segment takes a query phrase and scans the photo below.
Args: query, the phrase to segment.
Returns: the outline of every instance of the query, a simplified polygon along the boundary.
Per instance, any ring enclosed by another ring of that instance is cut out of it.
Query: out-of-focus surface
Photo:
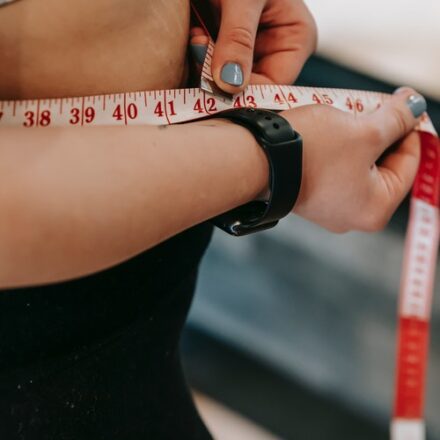
[[[212,435],[217,440],[280,440],[249,420],[221,404],[201,393],[195,392],[193,396],[201,416]]]
[[[216,233],[214,244],[205,263],[200,286],[200,293],[192,313],[191,322],[218,336],[232,345],[272,365],[279,373],[300,381],[323,395],[350,406],[353,410],[385,425],[390,414],[394,383],[395,331],[397,299],[403,242],[403,237],[387,232],[373,236],[350,234],[343,237],[333,236],[297,218],[291,218],[275,231],[239,242]],[[437,415],[440,402],[440,379],[437,373],[440,367],[440,352],[439,303],[435,303],[427,411],[432,438],[440,438],[440,422]],[[259,384],[255,382],[255,393],[259,393]],[[285,415],[289,414],[290,408],[284,407]],[[290,418],[295,425],[295,412]],[[437,282],[436,292],[440,292],[440,286]],[[329,439],[336,438],[327,433]]]
[[[249,353],[256,350],[245,350],[227,340],[220,340],[219,334],[207,334],[206,327],[198,328],[191,325],[186,328],[182,340],[183,360],[188,379],[193,386],[247,418],[254,421],[282,439],[305,440],[388,440],[387,427],[376,422],[331,396],[324,395],[321,391],[301,382],[301,378],[282,374],[271,364],[264,360],[262,355],[259,359]],[[226,440],[237,440],[233,437]]]
[[[319,31],[319,42],[318,53],[347,66],[394,84],[405,84],[410,85],[431,96],[440,100],[440,2],[436,0],[375,0],[363,1],[341,0],[305,0],[317,20]]]

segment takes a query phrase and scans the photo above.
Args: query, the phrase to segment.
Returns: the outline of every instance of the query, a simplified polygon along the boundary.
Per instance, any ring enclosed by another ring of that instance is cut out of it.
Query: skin
[[[262,150],[246,129],[222,120],[211,120],[161,129],[156,127],[129,127],[51,128],[46,130],[0,129],[0,287],[14,287],[49,283],[83,276],[112,266],[150,248],[185,229],[265,194],[268,182],[268,164]],[[143,1],[139,0],[80,0],[68,4],[57,0],[22,0],[0,10],[0,95],[5,98],[53,97],[181,86],[186,75],[185,56],[189,28],[187,3],[182,0]],[[304,137],[304,175],[302,189],[294,211],[328,229],[339,232],[352,229],[375,230],[381,229],[407,192],[415,175],[419,158],[419,139],[412,133],[378,164],[378,159],[389,146],[411,132],[417,122],[406,105],[406,99],[415,91],[404,89],[374,114],[357,118],[326,106],[310,106],[282,113]],[[311,51],[306,47],[303,56]]]
[[[188,0],[157,0],[153,1],[135,0],[77,0],[70,2],[55,0],[21,0],[15,3],[0,9],[0,99],[72,96],[147,89],[172,88],[183,84],[186,74],[185,65],[189,20]]]
[[[291,84],[295,81],[308,57],[315,51],[317,43],[317,31],[315,22],[310,12],[302,0],[231,0],[210,0],[221,18],[216,50],[212,62],[213,76],[216,82],[222,89],[231,93],[237,93],[248,84],[266,84],[270,83],[285,84]],[[243,69],[244,82],[242,87],[234,87],[222,81],[221,74],[221,69],[225,62],[231,62],[238,63]]]

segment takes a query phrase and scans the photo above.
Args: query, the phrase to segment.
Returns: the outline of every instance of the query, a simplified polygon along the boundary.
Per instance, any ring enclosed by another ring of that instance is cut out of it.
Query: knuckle
[[[384,230],[387,225],[389,221],[389,216],[383,211],[376,211],[365,215],[360,225],[360,230],[367,232],[378,232]]]
[[[254,46],[254,35],[252,31],[245,27],[239,26],[231,28],[228,34],[228,40],[236,45],[240,46],[247,50],[253,50]]]
[[[366,123],[364,130],[365,138],[367,141],[369,145],[377,146],[382,144],[384,141],[384,136],[383,127],[379,126],[377,123],[371,122],[367,124]]]
[[[412,94],[417,93],[412,87],[407,86],[404,86],[400,87],[396,90],[395,90],[394,94],[401,94],[408,95],[408,96]]]
[[[409,129],[406,118],[405,113],[400,107],[396,107],[393,112],[393,116],[394,122],[396,126],[396,130],[403,135],[404,134],[408,131],[409,131]]]
[[[342,226],[331,226],[327,227],[327,229],[328,231],[334,234],[342,235],[348,233],[350,229],[348,227]]]

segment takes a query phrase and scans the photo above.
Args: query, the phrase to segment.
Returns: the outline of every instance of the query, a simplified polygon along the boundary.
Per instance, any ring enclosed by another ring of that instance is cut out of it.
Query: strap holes
[[[265,119],[269,121],[272,120],[272,117],[268,116],[265,116]]]
[[[274,123],[273,126],[275,129],[279,129],[280,127],[278,123]]]

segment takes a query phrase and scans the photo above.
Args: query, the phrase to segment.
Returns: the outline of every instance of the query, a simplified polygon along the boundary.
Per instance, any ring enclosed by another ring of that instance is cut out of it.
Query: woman
[[[192,298],[198,263],[210,239],[211,227],[205,220],[267,194],[269,173],[266,156],[248,130],[224,119],[215,119],[166,128],[142,127],[35,130],[1,128],[0,136],[0,306],[2,333],[0,340],[0,433],[4,439],[210,439],[193,405],[181,371],[177,346],[179,334]],[[0,98],[9,99],[67,96],[179,87],[187,82],[186,48],[189,29],[189,5],[187,0],[79,0],[73,3],[56,0],[21,0],[0,8]],[[411,132],[426,107],[422,97],[405,88],[374,114],[358,118],[327,107],[304,107],[282,113],[304,138],[303,181],[294,212],[331,230],[341,232],[351,229],[376,230],[383,226],[411,186],[419,162],[419,138]],[[232,0],[211,2],[223,15],[213,69],[218,86],[229,92],[237,92],[250,81],[291,83],[316,42],[314,23],[301,0],[248,0],[233,4]],[[383,156],[388,147],[406,136],[399,146]]]

